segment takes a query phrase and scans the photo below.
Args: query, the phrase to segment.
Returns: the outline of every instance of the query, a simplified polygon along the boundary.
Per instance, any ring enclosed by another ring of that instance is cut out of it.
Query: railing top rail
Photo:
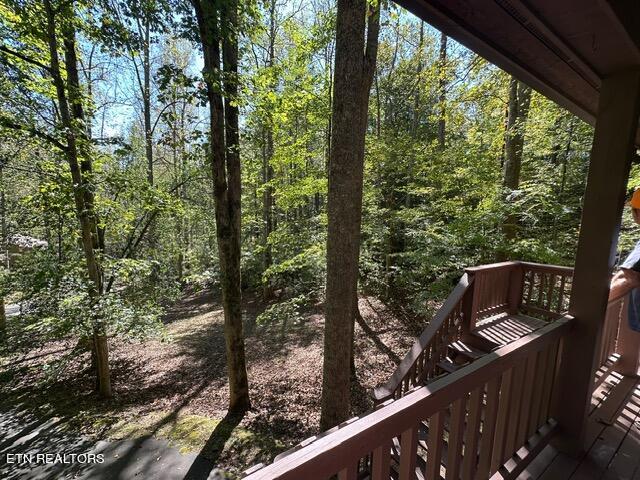
[[[393,394],[410,370],[422,352],[428,345],[435,334],[456,306],[462,299],[467,290],[474,281],[466,272],[461,278],[455,288],[447,298],[442,306],[437,312],[434,317],[416,340],[409,351],[394,372],[388,381],[383,385],[374,389],[374,397],[378,400],[387,398]]]
[[[506,261],[504,262],[500,262],[470,267],[465,268],[465,272],[473,274],[480,271],[491,270],[506,268],[511,268],[519,265],[522,262],[516,261]]]
[[[547,264],[543,264],[532,262],[521,261],[519,262],[522,266],[534,268],[538,270],[551,272],[558,273],[572,274],[574,270],[573,267],[562,266],[558,265]]]
[[[491,353],[455,372],[450,374],[350,423],[331,434],[320,438],[308,446],[294,452],[277,462],[267,466],[248,476],[246,480],[290,479],[327,477],[340,471],[382,444],[385,440],[390,439],[413,427],[416,421],[427,417],[444,408],[465,394],[501,374],[520,360],[537,351],[541,350],[566,334],[569,330],[572,317],[566,316],[561,319]]]
[[[523,261],[504,261],[506,262],[501,262],[465,268],[465,272],[472,274],[479,272],[490,270],[494,270],[506,268],[510,268],[520,266],[533,268],[537,270],[569,274],[573,273],[573,268],[571,267],[557,265],[545,264]]]

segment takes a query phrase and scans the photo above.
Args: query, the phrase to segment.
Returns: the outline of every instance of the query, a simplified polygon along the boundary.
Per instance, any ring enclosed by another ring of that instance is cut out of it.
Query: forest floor
[[[241,419],[226,415],[228,392],[226,377],[222,310],[219,302],[209,291],[186,295],[164,317],[166,332],[163,338],[137,342],[114,340],[110,345],[114,399],[99,401],[93,393],[89,353],[69,355],[78,340],[52,341],[31,349],[25,341],[22,347],[10,354],[0,348],[0,413],[18,404],[37,415],[61,418],[70,431],[87,438],[111,441],[151,438],[163,439],[184,454],[196,454],[209,464],[235,475],[256,463],[271,461],[275,455],[318,432],[322,375],[323,314],[320,304],[306,312],[303,321],[285,324],[257,326],[254,319],[266,306],[253,296],[245,295],[243,315],[246,327],[246,349],[252,408]],[[358,381],[352,392],[353,414],[363,413],[371,406],[369,391],[386,381],[423,327],[420,321],[386,306],[374,297],[362,297],[359,304],[365,327],[355,324],[355,359]]]

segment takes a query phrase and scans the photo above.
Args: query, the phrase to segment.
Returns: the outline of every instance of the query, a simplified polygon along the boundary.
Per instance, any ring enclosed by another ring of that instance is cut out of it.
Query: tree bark
[[[354,300],[357,294],[365,139],[368,102],[377,53],[379,22],[379,3],[367,10],[367,0],[338,0],[337,10],[335,70],[332,118],[332,138],[329,171],[328,207],[327,270],[321,429],[328,429],[347,419],[350,411],[350,362],[353,343]]]
[[[225,340],[230,391],[229,410],[233,412],[246,411],[250,406],[249,390],[246,368],[243,326],[241,311],[240,238],[240,195],[241,191],[238,122],[238,109],[234,102],[238,91],[237,79],[238,57],[237,30],[237,0],[229,0],[223,7],[216,0],[193,0],[204,54],[204,66],[203,73],[207,88],[210,111],[210,147],[208,153],[214,180],[216,229],[221,275],[221,285],[225,322]],[[221,44],[224,63],[224,81],[220,80]],[[225,95],[223,104],[223,90]]]
[[[510,80],[509,89],[507,128],[505,135],[505,157],[503,173],[503,186],[507,197],[513,190],[517,190],[519,186],[521,166],[524,142],[524,124],[528,116],[531,94],[531,88],[512,77]],[[511,243],[516,237],[518,216],[510,212],[505,218],[502,228],[506,241]],[[506,252],[502,252],[503,260],[506,259]]]
[[[441,33],[440,41],[439,60],[438,85],[439,95],[439,109],[438,132],[438,144],[441,149],[444,149],[446,137],[446,87],[447,83],[446,72],[447,50],[447,36],[443,33]]]
[[[424,30],[424,22],[420,21],[419,39],[417,51],[416,82],[416,87],[414,97],[413,116],[411,129],[414,139],[417,135],[420,122],[420,114],[421,92],[422,83],[421,80],[423,68]],[[376,82],[377,84],[377,77]]]
[[[0,242],[1,248],[5,258],[6,264],[0,268],[8,268],[9,265],[8,260],[7,237],[6,210],[6,202],[4,176],[4,165],[0,165],[0,236],[1,234]],[[0,340],[6,330],[6,315],[4,301],[4,295],[0,295]]]
[[[75,34],[70,20],[73,15],[73,2],[68,3],[62,12],[67,14],[67,22],[63,29],[67,85],[66,89],[61,71],[58,53],[58,43],[56,29],[56,18],[50,0],[44,0],[47,22],[46,36],[50,57],[50,70],[55,89],[61,121],[65,131],[67,143],[65,153],[70,169],[73,186],[73,193],[76,212],[79,219],[82,245],[90,286],[90,296],[95,303],[103,291],[102,274],[96,253],[97,242],[91,185],[86,181],[86,177],[91,171],[91,162],[87,144],[82,142],[84,134],[82,104],[77,69],[77,60],[75,50]],[[97,372],[97,384],[99,393],[105,397],[110,397],[112,393],[109,367],[107,338],[104,326],[94,322],[93,338]],[[79,152],[84,153],[79,160]]]
[[[150,185],[154,185],[153,145],[152,142],[151,103],[150,72],[151,68],[150,61],[150,22],[148,17],[149,13],[145,8],[143,49],[143,93],[142,91],[143,100],[145,139],[145,154],[147,162],[147,178]]]
[[[271,267],[273,261],[272,256],[272,249],[269,241],[269,237],[274,229],[274,224],[273,219],[275,202],[274,201],[274,190],[271,182],[274,176],[274,171],[271,163],[274,155],[274,146],[273,119],[269,108],[265,120],[265,144],[263,162],[263,181],[265,185],[263,199],[263,222],[264,228],[263,237],[264,259],[264,271]],[[276,17],[276,1],[272,0],[269,9],[269,42],[267,50],[266,67],[269,68],[273,67],[275,55]],[[273,289],[268,279],[263,288],[263,298],[266,302],[271,299],[273,295]],[[269,87],[274,88],[273,84]]]

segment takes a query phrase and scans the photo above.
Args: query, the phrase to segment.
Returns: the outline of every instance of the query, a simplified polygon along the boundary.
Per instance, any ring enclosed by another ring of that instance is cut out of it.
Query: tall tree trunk
[[[265,144],[263,162],[263,181],[265,185],[263,203],[263,220],[264,228],[263,237],[264,259],[264,269],[265,271],[272,266],[272,249],[269,241],[269,237],[274,229],[273,217],[274,213],[274,189],[271,183],[274,177],[274,172],[272,164],[274,149],[273,117],[270,109],[267,110],[265,122]],[[269,9],[269,44],[267,49],[266,68],[272,69],[275,56],[276,26],[276,0],[272,0]],[[271,284],[268,279],[263,288],[263,300],[270,300],[273,295],[273,289]],[[269,88],[275,88],[272,84]],[[269,72],[270,77],[273,72]]]
[[[567,165],[569,157],[571,150],[571,146],[573,138],[575,126],[575,117],[572,116],[569,121],[569,130],[567,140],[563,157],[561,161],[561,180],[559,190],[559,195],[563,195],[565,190],[566,180]]]
[[[354,299],[357,294],[358,270],[362,208],[364,153],[368,102],[377,53],[379,24],[379,4],[368,8],[367,0],[338,0],[337,10],[335,70],[332,121],[332,139],[329,172],[327,260],[327,271],[321,429],[328,429],[348,418],[350,409],[350,362],[353,344]]]
[[[47,30],[46,34],[50,57],[50,70],[55,88],[60,116],[66,134],[67,146],[65,153],[70,169],[76,213],[79,219],[82,244],[90,286],[90,296],[95,303],[103,292],[102,274],[96,253],[98,243],[94,210],[92,187],[86,178],[91,172],[91,160],[89,156],[89,146],[86,140],[75,49],[75,34],[70,20],[73,16],[73,2],[69,2],[61,12],[66,14],[68,22],[63,30],[67,86],[66,90],[59,62],[55,15],[50,0],[43,0],[47,17]],[[97,382],[99,393],[106,398],[112,396],[108,355],[108,345],[105,326],[94,321],[93,330],[94,351],[96,356]],[[79,151],[83,154],[79,161]]]
[[[235,103],[238,90],[237,80],[238,56],[237,31],[237,0],[230,0],[220,9],[220,3],[213,0],[193,0],[204,54],[204,66],[203,73],[207,88],[210,110],[210,142],[209,157],[213,172],[217,239],[221,276],[221,285],[225,322],[225,338],[230,394],[229,411],[246,411],[250,406],[248,382],[246,366],[243,327],[241,311],[240,242],[240,195],[241,191],[239,150],[238,109]],[[221,86],[220,62],[221,58],[220,46],[221,42],[225,79]],[[221,90],[225,95],[224,104]]]
[[[150,185],[154,184],[153,146],[152,141],[151,104],[150,72],[151,68],[150,61],[150,25],[148,9],[145,9],[143,51],[143,90],[142,94],[143,98],[143,108],[145,136],[145,153],[147,164],[147,178]]]
[[[8,268],[7,230],[6,219],[6,201],[4,177],[4,163],[0,167],[0,236],[1,234],[0,242],[1,248],[6,260],[6,264],[0,268]],[[0,340],[6,330],[6,315],[4,301],[4,295],[0,293]]]
[[[519,186],[522,157],[524,141],[524,124],[528,116],[531,94],[531,88],[511,76],[509,87],[507,126],[505,137],[505,157],[503,173],[503,185],[507,198],[513,190],[517,190]],[[516,237],[518,216],[510,212],[505,218],[502,228],[506,241],[511,243]],[[500,254],[506,259],[506,252],[504,251]]]
[[[420,24],[418,48],[417,49],[417,58],[418,56],[416,71],[416,88],[414,96],[413,116],[411,130],[415,139],[418,131],[420,120],[421,88],[422,84],[421,80],[423,68],[423,58],[424,36],[424,23],[422,20]]]
[[[438,144],[441,149],[443,149],[445,145],[446,135],[446,97],[447,75],[446,62],[447,64],[447,36],[443,33],[441,33],[440,41],[438,82],[439,98],[439,109],[438,132]]]

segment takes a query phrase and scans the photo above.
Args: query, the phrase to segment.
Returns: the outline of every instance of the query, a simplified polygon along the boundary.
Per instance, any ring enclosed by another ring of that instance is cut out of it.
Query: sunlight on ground
[[[240,450],[245,460],[250,461],[266,449],[273,451],[280,451],[286,447],[283,443],[239,426],[229,425],[222,425],[223,420],[196,415],[168,412],[153,412],[138,418],[134,421],[126,420],[115,423],[105,433],[105,439],[112,440],[135,439],[150,436],[167,440],[169,444],[183,453],[203,452],[204,456],[208,458],[217,457],[221,451]]]

